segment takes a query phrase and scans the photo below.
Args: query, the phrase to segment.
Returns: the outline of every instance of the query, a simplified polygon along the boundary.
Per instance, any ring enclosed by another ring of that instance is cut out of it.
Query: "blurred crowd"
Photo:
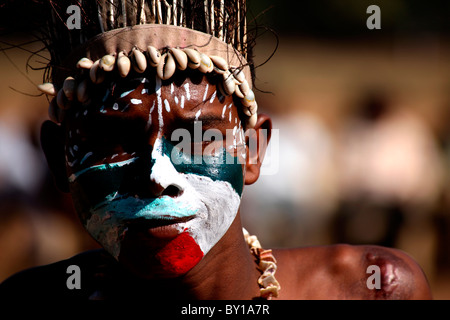
[[[424,269],[438,298],[450,299],[450,92],[450,63],[447,45],[435,38],[429,38],[400,42],[369,43],[365,42],[340,43],[293,38],[281,44],[275,57],[270,63],[276,66],[260,68],[259,78],[266,80],[265,89],[272,89],[275,95],[262,94],[258,101],[273,117],[274,128],[279,130],[279,145],[280,155],[277,175],[263,177],[255,184],[244,189],[244,221],[266,247],[325,245],[334,243],[373,244],[399,248],[414,257]]]

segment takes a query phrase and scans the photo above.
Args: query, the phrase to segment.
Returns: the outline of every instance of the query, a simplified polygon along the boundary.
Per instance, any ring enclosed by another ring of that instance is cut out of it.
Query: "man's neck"
[[[242,234],[242,229],[240,223],[236,227],[233,223],[229,230],[217,245],[213,247],[200,263],[187,274],[182,280],[182,285],[189,289],[190,298],[201,299],[250,299],[259,297],[259,288],[257,281],[260,275],[253,257],[250,252]]]

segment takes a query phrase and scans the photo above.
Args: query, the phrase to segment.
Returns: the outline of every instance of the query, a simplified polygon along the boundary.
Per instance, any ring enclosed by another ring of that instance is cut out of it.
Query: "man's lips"
[[[138,219],[131,221],[127,222],[127,233],[135,234],[141,237],[148,238],[149,236],[152,238],[167,239],[174,238],[184,231],[179,225],[185,223],[195,218],[192,216],[188,217],[177,218],[173,217],[167,217],[159,219]]]

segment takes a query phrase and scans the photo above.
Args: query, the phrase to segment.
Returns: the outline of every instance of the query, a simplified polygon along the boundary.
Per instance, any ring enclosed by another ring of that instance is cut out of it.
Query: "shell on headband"
[[[48,95],[55,96],[55,101],[49,105],[49,117],[57,123],[61,120],[60,112],[53,110],[56,106],[63,110],[69,109],[72,101],[77,100],[83,104],[89,102],[88,85],[89,80],[94,84],[101,84],[105,79],[106,74],[116,70],[122,78],[127,77],[132,67],[138,73],[143,73],[149,68],[154,68],[158,77],[163,80],[168,80],[174,75],[176,70],[196,69],[203,73],[209,73],[213,72],[222,76],[222,80],[218,84],[218,91],[225,96],[234,95],[240,99],[243,109],[243,113],[247,116],[246,123],[246,128],[253,128],[257,120],[257,105],[254,94],[241,68],[230,66],[224,58],[217,56],[209,56],[195,49],[189,48],[182,49],[176,48],[171,48],[163,52],[149,45],[144,53],[136,47],[129,53],[123,51],[105,55],[100,59],[93,61],[87,58],[80,59],[77,64],[77,69],[86,70],[88,76],[79,78],[67,77],[62,87],[58,91],[52,83],[45,83],[38,86],[39,90]]]

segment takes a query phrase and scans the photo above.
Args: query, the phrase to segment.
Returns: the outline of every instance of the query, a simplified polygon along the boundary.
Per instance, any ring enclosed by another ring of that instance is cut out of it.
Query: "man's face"
[[[216,88],[214,79],[208,79],[202,75],[176,78],[173,82],[163,82],[154,75],[147,75],[139,78],[113,81],[98,88],[93,94],[92,103],[86,107],[78,106],[70,110],[66,124],[66,163],[72,197],[83,224],[90,234],[111,254],[143,277],[175,277],[186,273],[199,262],[227,231],[237,214],[244,182],[246,150],[243,129],[237,109],[231,96],[223,97]]]

